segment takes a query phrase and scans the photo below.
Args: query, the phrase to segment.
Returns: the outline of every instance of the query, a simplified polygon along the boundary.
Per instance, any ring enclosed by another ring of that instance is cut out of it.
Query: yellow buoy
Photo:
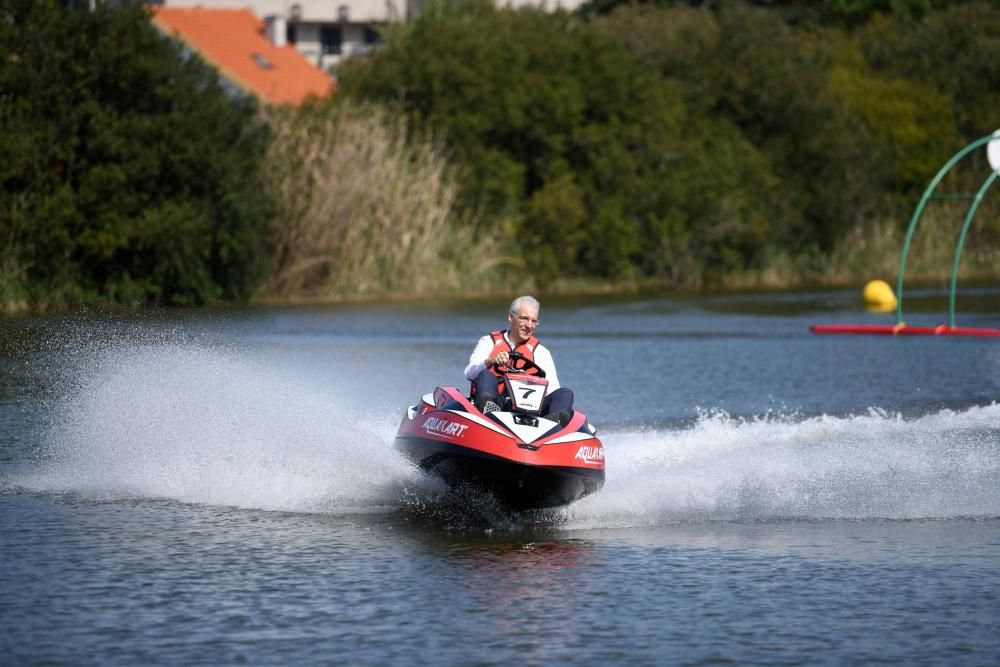
[[[897,299],[891,287],[883,280],[878,279],[868,282],[865,286],[863,292],[863,300],[867,309],[878,312],[885,312],[893,310],[897,307]]]

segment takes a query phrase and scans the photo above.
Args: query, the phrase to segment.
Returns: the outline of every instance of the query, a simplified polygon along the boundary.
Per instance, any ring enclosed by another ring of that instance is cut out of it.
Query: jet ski
[[[471,489],[475,492],[488,494],[512,512],[566,505],[600,489],[605,481],[604,449],[586,415],[580,411],[544,416],[539,415],[548,384],[543,370],[523,356],[513,352],[511,358],[518,363],[499,368],[503,375],[504,390],[499,405],[487,404],[481,412],[464,393],[453,387],[438,387],[406,411],[394,440],[394,448],[423,470],[442,479],[451,489]]]

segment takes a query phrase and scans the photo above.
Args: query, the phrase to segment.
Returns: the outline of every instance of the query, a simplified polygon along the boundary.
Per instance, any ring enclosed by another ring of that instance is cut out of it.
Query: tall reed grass
[[[876,220],[860,222],[853,226],[829,253],[814,250],[794,255],[776,248],[760,269],[746,271],[729,277],[725,282],[726,286],[741,288],[782,288],[809,285],[840,286],[859,285],[876,278],[888,280],[894,285],[898,277],[900,259],[910,218],[898,212]],[[969,203],[964,201],[931,200],[925,209],[912,238],[905,267],[905,282],[946,286],[952,274],[956,247]],[[997,194],[983,202],[969,229],[960,260],[958,276],[960,280],[990,280],[1000,277],[1000,206]]]
[[[271,119],[273,137],[268,157],[267,178],[279,208],[267,235],[272,252],[272,273],[263,293],[264,299],[321,299],[383,294],[404,295],[477,290],[495,265],[496,239],[477,233],[475,221],[460,213],[455,205],[459,185],[440,141],[409,139],[405,119],[382,108],[343,103],[276,112]]]

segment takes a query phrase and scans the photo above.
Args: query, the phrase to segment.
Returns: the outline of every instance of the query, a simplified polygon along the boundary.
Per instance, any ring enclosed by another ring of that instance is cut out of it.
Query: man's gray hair
[[[540,310],[540,304],[538,300],[532,296],[528,295],[524,295],[518,297],[511,302],[509,312],[515,315],[522,305],[526,305],[536,310]]]

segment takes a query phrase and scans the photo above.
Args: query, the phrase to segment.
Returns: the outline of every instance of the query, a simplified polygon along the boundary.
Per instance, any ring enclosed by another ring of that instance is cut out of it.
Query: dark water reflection
[[[996,629],[1000,529],[996,522],[847,522],[682,524],[651,530],[459,532],[428,529],[396,514],[352,517],[258,512],[144,502],[93,503],[67,498],[6,497],[0,499],[0,528],[7,566],[0,577],[2,648],[16,663],[42,661],[69,664],[144,663],[505,664],[515,660],[529,664],[631,662],[650,664],[722,661],[757,663],[835,661],[981,664],[1000,650]]]

